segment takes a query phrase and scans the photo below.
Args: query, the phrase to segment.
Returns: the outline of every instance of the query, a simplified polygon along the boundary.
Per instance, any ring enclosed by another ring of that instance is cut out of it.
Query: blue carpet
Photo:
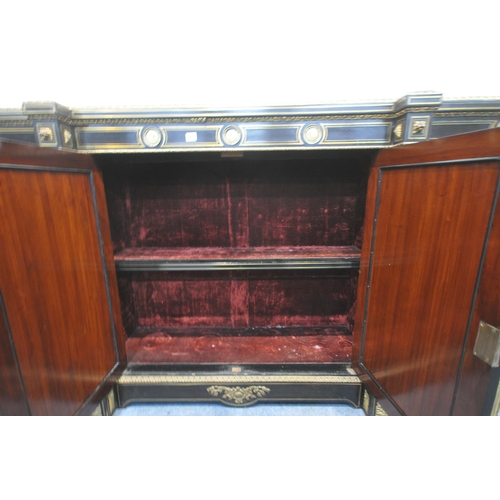
[[[195,404],[187,403],[155,404],[152,403],[148,404],[132,404],[124,408],[118,408],[112,416],[364,416],[364,412],[360,409],[353,408],[350,405],[338,404],[259,404],[248,407],[230,407],[220,404]]]

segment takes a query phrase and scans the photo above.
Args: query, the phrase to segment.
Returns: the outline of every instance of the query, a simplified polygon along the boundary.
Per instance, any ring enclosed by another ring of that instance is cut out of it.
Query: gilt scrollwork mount
[[[255,402],[270,392],[270,389],[264,386],[254,386],[242,387],[238,386],[234,387],[220,386],[212,386],[207,388],[207,392],[213,396],[223,400],[231,404],[240,405],[247,405]]]

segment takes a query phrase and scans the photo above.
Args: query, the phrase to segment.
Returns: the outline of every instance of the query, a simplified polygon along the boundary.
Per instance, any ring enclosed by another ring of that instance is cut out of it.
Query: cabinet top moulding
[[[344,102],[317,105],[217,108],[119,107],[69,108],[54,102],[25,102],[20,109],[0,109],[0,138],[33,144],[49,148],[60,148],[86,153],[217,151],[232,154],[245,151],[288,150],[321,150],[373,148],[377,149],[498,127],[500,123],[500,98],[464,98],[444,99],[442,93],[432,92],[410,93],[396,101],[374,101]]]

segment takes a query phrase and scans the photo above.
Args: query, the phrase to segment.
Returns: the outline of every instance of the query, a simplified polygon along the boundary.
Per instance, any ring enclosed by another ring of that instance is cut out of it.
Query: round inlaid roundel
[[[242,133],[239,127],[233,126],[231,126],[226,128],[223,132],[222,137],[225,144],[232,146],[238,144],[240,141],[242,137]]]
[[[162,133],[158,128],[154,127],[149,127],[144,130],[142,136],[144,144],[149,147],[155,147],[159,145],[162,140]]]
[[[308,125],[304,130],[303,135],[304,141],[308,144],[315,144],[319,142],[322,138],[323,132],[322,134],[322,130],[319,126],[315,125]]]

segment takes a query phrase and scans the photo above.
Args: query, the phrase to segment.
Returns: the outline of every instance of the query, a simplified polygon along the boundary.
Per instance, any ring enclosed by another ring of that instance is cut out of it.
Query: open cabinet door
[[[371,393],[376,397],[384,410],[391,415],[471,415],[491,413],[494,392],[498,384],[498,371],[473,354],[480,320],[494,327],[500,327],[500,208],[499,204],[500,128],[384,150],[380,153],[370,173],[354,338],[354,366]]]
[[[0,414],[63,415],[88,414],[112,386],[125,364],[125,354],[107,213],[101,177],[90,156],[0,141],[0,330],[4,364],[1,371]]]

